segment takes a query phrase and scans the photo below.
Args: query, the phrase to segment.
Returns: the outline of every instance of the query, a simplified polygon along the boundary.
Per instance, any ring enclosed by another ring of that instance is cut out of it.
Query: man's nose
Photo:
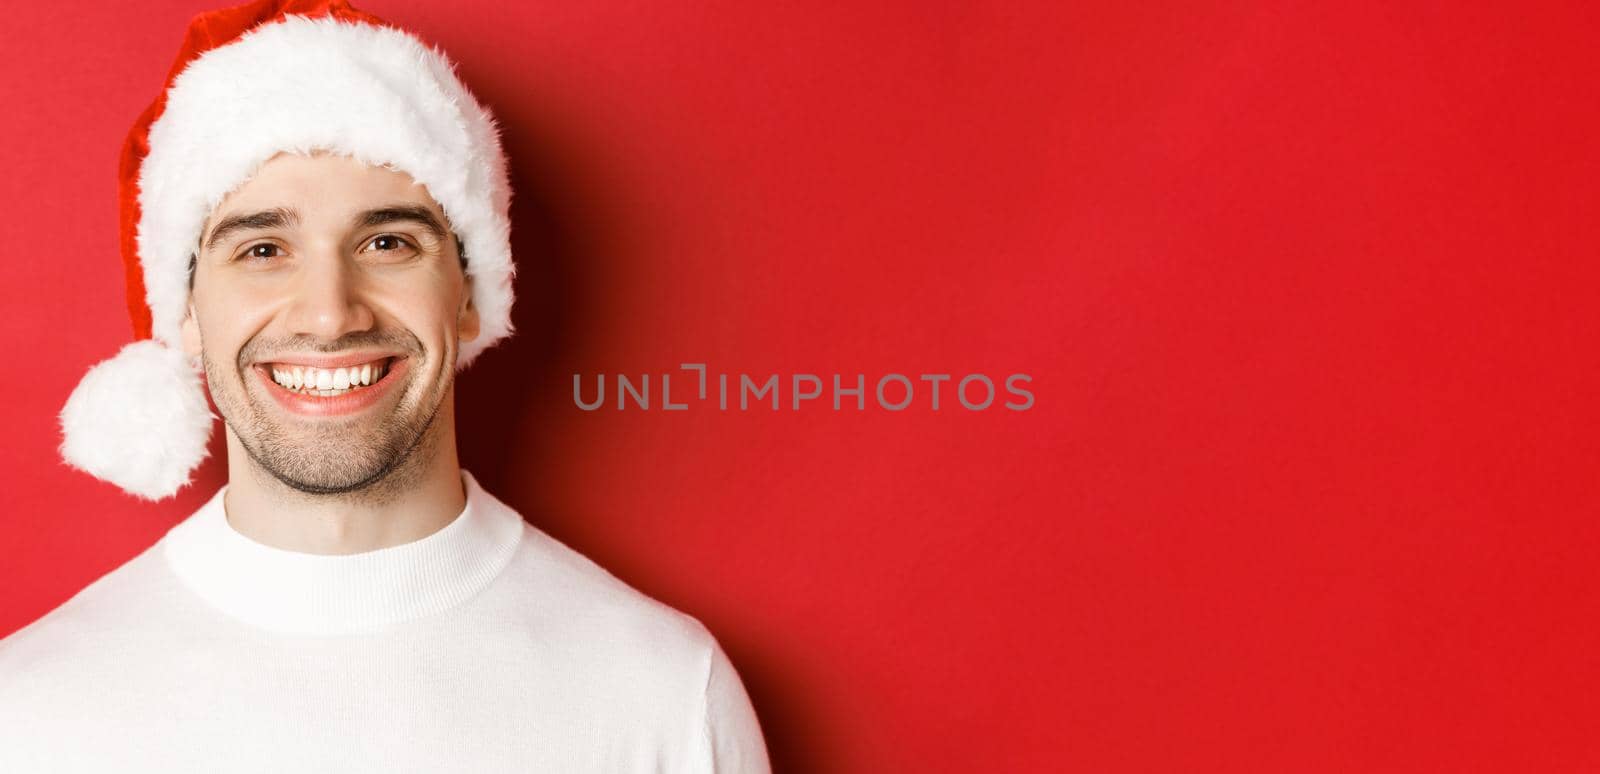
[[[331,341],[352,332],[372,329],[376,318],[364,295],[365,291],[359,269],[352,257],[344,255],[335,248],[323,248],[302,256],[286,321],[292,334],[312,336]]]

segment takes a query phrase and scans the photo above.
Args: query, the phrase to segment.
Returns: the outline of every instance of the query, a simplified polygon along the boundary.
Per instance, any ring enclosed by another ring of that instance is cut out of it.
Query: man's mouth
[[[292,413],[308,417],[338,417],[356,414],[378,404],[387,395],[400,389],[411,363],[409,357],[398,355],[353,354],[347,357],[305,357],[316,363],[280,361],[257,363],[252,369],[259,377],[268,394],[281,406]]]
[[[288,363],[270,363],[264,364],[274,382],[285,389],[298,394],[322,397],[334,397],[364,389],[382,380],[387,373],[393,357],[383,357],[366,362],[336,368],[318,367]]]

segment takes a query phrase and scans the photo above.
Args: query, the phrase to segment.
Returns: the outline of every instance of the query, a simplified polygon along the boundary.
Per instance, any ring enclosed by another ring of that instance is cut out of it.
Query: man
[[[644,596],[524,521],[458,466],[453,408],[455,371],[510,331],[509,186],[493,119],[458,82],[444,56],[344,3],[272,0],[198,16],[163,95],[130,134],[123,167],[124,250],[139,341],[88,374],[62,413],[67,461],[144,498],[163,498],[182,486],[203,456],[211,423],[196,364],[226,425],[228,484],[149,549],[0,644],[0,771],[596,771],[767,772],[770,767],[750,702],[727,656],[700,622]]]

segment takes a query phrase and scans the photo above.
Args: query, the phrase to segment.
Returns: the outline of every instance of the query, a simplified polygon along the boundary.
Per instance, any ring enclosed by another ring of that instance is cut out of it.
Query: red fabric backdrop
[[[361,5],[442,45],[503,122],[515,169],[520,334],[462,377],[464,462],[532,521],[643,590],[706,621],[742,670],[781,771],[1571,771],[1600,766],[1597,444],[1596,19],[1592,5],[1423,3],[1383,10],[1228,3],[1157,10],[1131,3],[533,3],[372,1]],[[129,340],[116,257],[115,160],[124,132],[160,82],[195,4],[31,3],[8,9],[0,93],[0,244],[6,253],[0,516],[0,635],[13,632],[152,543],[220,483],[216,464],[175,503],[143,505],[56,462],[54,414],[85,368]],[[703,361],[713,373],[867,375],[869,409],[833,412],[829,393],[800,410],[579,411],[571,397],[572,375],[659,373]],[[893,413],[873,406],[871,382],[886,373],[1031,374],[1032,409],[968,411],[950,399]]]

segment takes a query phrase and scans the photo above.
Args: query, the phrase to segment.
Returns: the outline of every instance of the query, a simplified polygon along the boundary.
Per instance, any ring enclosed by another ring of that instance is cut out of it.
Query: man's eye
[[[411,246],[403,239],[394,235],[381,235],[370,240],[368,245],[379,251],[392,251],[404,249]]]
[[[244,260],[264,260],[281,256],[281,250],[277,245],[269,243],[261,243],[250,247],[239,257]]]

